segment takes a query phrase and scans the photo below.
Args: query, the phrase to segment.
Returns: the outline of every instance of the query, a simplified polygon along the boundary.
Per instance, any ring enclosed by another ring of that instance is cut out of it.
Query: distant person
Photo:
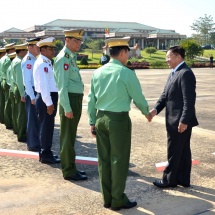
[[[210,60],[210,68],[213,68],[213,55],[211,53]]]
[[[108,60],[104,53],[103,54],[101,58],[101,64],[104,65],[106,64]]]

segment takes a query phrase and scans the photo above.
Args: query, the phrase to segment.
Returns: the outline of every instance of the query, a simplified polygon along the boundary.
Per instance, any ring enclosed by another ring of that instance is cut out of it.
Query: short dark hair
[[[110,56],[114,56],[112,57],[117,56],[118,56],[121,50],[129,51],[130,49],[129,50],[128,46],[117,46],[115,47],[111,47],[109,48]]]
[[[184,60],[185,56],[185,49],[183,47],[179,46],[172,46],[174,47],[170,47],[169,50],[174,54],[179,54]]]

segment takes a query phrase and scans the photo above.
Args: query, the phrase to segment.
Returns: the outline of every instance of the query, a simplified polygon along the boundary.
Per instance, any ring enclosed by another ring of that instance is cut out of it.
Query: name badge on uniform
[[[75,65],[73,61],[71,60],[72,65],[74,68]]]
[[[31,69],[32,67],[32,65],[31,64],[27,64],[26,67],[27,69]]]
[[[44,72],[47,73],[48,73],[48,68],[46,67],[44,67]]]
[[[68,70],[69,66],[68,64],[64,64],[64,70]]]

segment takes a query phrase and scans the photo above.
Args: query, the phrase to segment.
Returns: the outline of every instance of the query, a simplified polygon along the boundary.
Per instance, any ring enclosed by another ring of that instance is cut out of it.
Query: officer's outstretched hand
[[[65,117],[70,118],[68,119],[73,119],[74,118],[72,110],[71,112],[67,112],[65,113]]]
[[[147,118],[148,122],[151,122],[152,118],[152,116],[149,112],[149,114],[144,116]]]
[[[47,112],[50,116],[53,112],[54,110],[54,105],[52,104],[51,106],[47,106]]]

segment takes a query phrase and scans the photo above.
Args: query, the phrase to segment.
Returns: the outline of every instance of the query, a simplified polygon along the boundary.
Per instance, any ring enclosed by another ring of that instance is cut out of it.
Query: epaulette
[[[65,57],[68,58],[69,58],[69,54],[67,53],[65,53]]]
[[[31,60],[31,57],[29,56],[27,56],[27,60]]]

